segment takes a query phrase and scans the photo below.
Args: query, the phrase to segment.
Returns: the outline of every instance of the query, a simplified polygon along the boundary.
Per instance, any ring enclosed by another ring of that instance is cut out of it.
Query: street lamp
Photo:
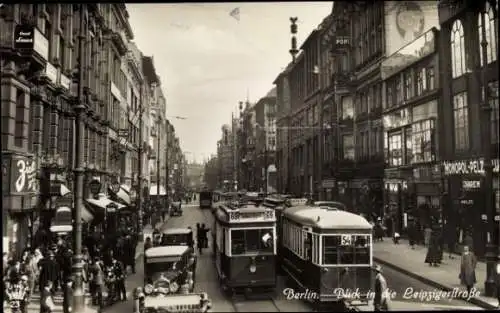
[[[74,189],[73,231],[73,247],[74,253],[72,266],[73,282],[73,308],[75,313],[83,313],[85,309],[83,285],[82,243],[82,219],[83,197],[83,167],[82,169],[84,144],[82,136],[84,131],[83,116],[86,107],[84,103],[83,86],[84,74],[83,57],[85,34],[85,14],[86,4],[79,4],[80,22],[78,40],[79,49],[78,50],[78,76],[73,78],[73,84],[77,85],[77,97],[74,104],[75,120],[75,163],[74,174],[75,178]]]

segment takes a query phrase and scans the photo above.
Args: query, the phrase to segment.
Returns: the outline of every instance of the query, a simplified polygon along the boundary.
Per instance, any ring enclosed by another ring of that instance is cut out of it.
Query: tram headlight
[[[251,273],[255,273],[257,268],[256,269],[256,265],[255,264],[251,264],[250,268],[249,266],[249,270]]]
[[[149,284],[145,286],[144,289],[144,293],[147,294],[151,294],[153,292],[154,288],[154,286],[150,284]]]

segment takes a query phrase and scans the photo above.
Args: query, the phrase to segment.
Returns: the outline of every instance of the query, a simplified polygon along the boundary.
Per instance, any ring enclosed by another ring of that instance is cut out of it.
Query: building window
[[[486,53],[487,57],[487,65],[497,60],[497,20],[493,11],[493,9],[488,1],[486,1],[483,12],[478,15],[478,25],[479,29],[478,32],[479,36],[480,52],[480,62],[481,66],[484,66],[483,54],[482,51],[483,49],[481,43],[484,39],[487,43],[487,49]],[[483,29],[483,15],[485,24]],[[483,31],[484,29],[485,37],[483,37]]]
[[[387,107],[389,108],[393,106],[394,104],[394,97],[392,85],[392,82],[389,82],[387,86]]]
[[[412,129],[411,127],[407,127],[406,129],[405,127],[405,153],[404,164],[410,164],[412,160],[413,156],[412,141]]]
[[[395,105],[399,105],[403,101],[403,97],[402,93],[403,91],[401,87],[401,81],[399,77],[398,76],[395,82],[395,86],[396,100]]]
[[[404,94],[404,99],[407,100],[411,99],[412,95],[412,72],[410,71],[404,74],[404,85],[405,83],[404,89],[405,87]]]
[[[342,139],[343,141],[343,158],[346,159],[350,160],[354,160],[355,154],[354,136],[352,135],[343,135]]]
[[[14,140],[14,145],[17,147],[22,147],[23,145],[24,134],[25,124],[25,119],[24,115],[25,111],[25,95],[24,91],[16,88],[16,106],[15,117]]]
[[[352,119],[354,115],[354,109],[352,99],[351,97],[343,97],[341,98],[342,110],[342,119],[347,119],[351,118]]]
[[[435,89],[435,83],[434,68],[432,67],[428,67],[425,72],[426,78],[426,90],[431,91]]]
[[[451,53],[452,73],[452,77],[456,78],[466,73],[466,56],[464,33],[464,31],[461,20],[456,20],[452,26],[451,35]]]
[[[453,99],[454,132],[455,148],[457,150],[464,150],[469,148],[469,133],[468,114],[468,110],[467,93],[463,92],[454,96]]]
[[[398,133],[389,134],[388,137],[388,145],[389,161],[389,165],[392,166],[398,166],[402,165],[403,158],[402,157],[402,136],[401,132],[396,132]]]
[[[412,125],[413,143],[413,158],[412,163],[434,162],[435,158],[435,147],[434,143],[435,125],[433,119],[428,119],[417,122]]]
[[[374,96],[373,94],[374,100],[374,108],[380,108],[382,103],[381,92],[381,84],[377,84],[374,88]]]
[[[424,73],[425,69],[421,69],[423,70],[419,70],[416,74],[416,96],[420,96],[424,91]]]
[[[499,100],[499,96],[498,81],[490,82],[488,85],[489,90],[488,94],[489,98],[489,103],[492,109],[490,117],[491,119],[491,137],[492,143],[496,143],[500,142],[499,137]]]

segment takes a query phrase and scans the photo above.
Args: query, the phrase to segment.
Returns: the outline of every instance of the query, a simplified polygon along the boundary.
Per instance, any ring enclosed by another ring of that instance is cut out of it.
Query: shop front
[[[413,184],[410,189],[414,192],[414,197],[409,200],[413,202],[412,208],[415,209],[411,211],[412,219],[415,220],[419,229],[423,229],[427,226],[434,226],[443,222],[443,218],[447,218],[443,214],[447,216],[446,212],[442,212],[442,207],[441,203],[446,199],[443,198],[447,190],[445,180],[441,180],[440,165],[432,164],[417,165],[413,169]]]
[[[3,251],[9,253],[14,256],[19,256],[22,251],[27,247],[33,237],[34,213],[36,207],[38,203],[39,185],[39,181],[37,175],[37,164],[33,157],[9,152],[2,152],[2,169],[3,173],[2,186],[2,193],[3,245]]]
[[[386,169],[384,172],[384,206],[383,211],[384,221],[389,232],[394,231],[398,232],[401,234],[406,234],[406,229],[410,220],[414,217],[413,209],[411,200],[414,193],[409,187],[413,185],[413,174],[410,168],[407,169],[400,168],[396,169]]]
[[[493,171],[493,193],[488,193],[484,178],[484,159],[480,158],[473,159],[446,161],[442,162],[442,168],[443,174],[447,180],[450,199],[449,203],[450,207],[450,218],[454,217],[457,225],[463,231],[470,229],[473,235],[475,253],[480,256],[484,255],[485,251],[485,244],[487,241],[487,223],[487,209],[485,206],[485,197],[492,197],[492,202],[495,207],[495,218],[497,221],[500,217],[499,192],[499,159],[491,160],[494,166]],[[498,242],[495,238],[493,242]]]

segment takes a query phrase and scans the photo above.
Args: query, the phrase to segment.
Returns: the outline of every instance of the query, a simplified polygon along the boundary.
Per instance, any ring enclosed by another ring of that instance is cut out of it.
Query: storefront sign
[[[16,49],[23,50],[27,50],[37,52],[44,60],[48,60],[48,41],[46,37],[36,28],[32,26],[24,25],[17,25],[14,32],[14,45]]]
[[[68,90],[70,90],[70,79],[66,76],[62,74],[60,76],[60,83],[62,87]]]
[[[335,186],[335,180],[333,179],[329,179],[331,180],[323,180],[322,183],[322,188],[334,188]]]
[[[484,168],[484,158],[479,159],[468,160],[448,161],[444,161],[442,165],[443,167],[443,171],[445,176],[458,175],[485,175]],[[493,173],[499,173],[499,159],[493,159],[492,163],[494,167],[493,169]]]
[[[28,50],[33,49],[34,43],[34,27],[25,25],[17,25],[14,32],[14,45],[15,49],[24,49]]]
[[[97,195],[99,192],[101,188],[101,184],[99,180],[95,179],[89,183],[89,189],[92,195]]]
[[[47,62],[45,70],[45,74],[48,78],[53,84],[56,84],[58,80],[58,69],[52,65],[53,64]]]
[[[37,172],[36,162],[33,160],[23,156],[13,156],[11,160],[10,175],[10,190],[11,194],[18,194],[35,193],[39,191],[39,185],[38,180],[36,176]]]
[[[467,190],[473,189],[477,189],[481,188],[481,181],[477,180],[464,180],[462,183],[462,188],[465,189],[469,189]]]

